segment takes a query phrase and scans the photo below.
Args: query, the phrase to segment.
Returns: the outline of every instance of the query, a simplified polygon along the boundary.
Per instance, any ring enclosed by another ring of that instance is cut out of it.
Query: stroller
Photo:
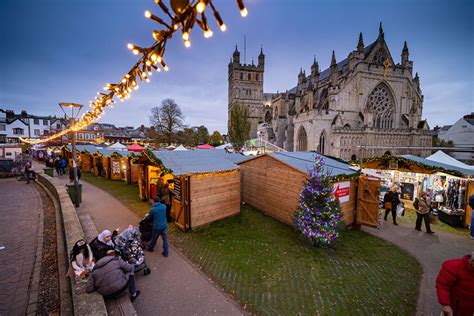
[[[147,266],[146,262],[143,248],[140,241],[141,234],[138,228],[130,225],[127,229],[115,237],[114,241],[117,248],[123,260],[131,264],[135,264],[135,272],[143,271],[145,276],[151,273],[151,269]]]
[[[146,215],[143,220],[140,221],[139,226],[139,230],[141,234],[141,240],[143,243],[147,243],[151,240],[153,228],[153,222],[150,220],[146,220]]]

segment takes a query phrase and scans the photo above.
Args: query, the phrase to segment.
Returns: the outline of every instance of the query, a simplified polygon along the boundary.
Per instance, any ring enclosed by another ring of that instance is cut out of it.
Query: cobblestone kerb
[[[39,172],[37,180],[45,186],[48,190],[57,200],[60,206],[63,220],[65,239],[68,253],[71,251],[74,244],[77,240],[85,238],[84,232],[74,207],[66,190],[62,185],[62,183],[53,178]],[[104,300],[102,296],[96,292],[92,293],[85,293],[85,282],[75,282],[71,280],[70,281],[72,292],[72,297],[74,312],[75,315],[107,315],[107,312]]]

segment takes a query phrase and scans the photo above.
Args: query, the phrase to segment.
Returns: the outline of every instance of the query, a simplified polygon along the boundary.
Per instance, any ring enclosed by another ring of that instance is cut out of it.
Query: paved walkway
[[[430,235],[414,230],[414,226],[407,226],[403,224],[396,226],[388,222],[384,221],[380,229],[364,227],[363,230],[367,232],[391,242],[397,245],[412,255],[421,263],[424,272],[421,283],[417,309],[417,315],[439,315],[441,310],[437,300],[435,285],[435,281],[444,260],[461,257],[474,251],[474,241],[469,238],[447,233],[436,232],[436,225],[432,226],[436,234]]]
[[[145,252],[147,263],[152,272],[147,277],[140,273],[137,277],[137,286],[141,291],[139,298],[134,302],[134,306],[139,315],[207,315],[211,314],[222,315],[242,315],[239,305],[225,295],[208,280],[206,276],[189,263],[176,249],[171,248],[168,259],[161,256],[161,237],[153,253]],[[138,225],[140,218],[108,193],[86,182],[82,182],[83,187],[82,203],[78,210],[79,215],[88,213],[99,231],[106,229],[112,230],[119,227],[123,230],[130,224]],[[55,177],[64,181],[68,181],[66,176],[59,177]]]
[[[29,292],[38,290],[38,284],[32,289],[34,267],[41,264],[41,257],[36,263],[37,243],[40,216],[42,205],[41,197],[33,184],[27,185],[25,181],[18,181],[14,178],[0,179],[0,268],[0,315],[24,315],[31,311],[28,307],[29,297]]]

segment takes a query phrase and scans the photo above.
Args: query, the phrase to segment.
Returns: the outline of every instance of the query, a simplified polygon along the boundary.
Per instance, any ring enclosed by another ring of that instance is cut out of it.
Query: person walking
[[[436,280],[436,286],[438,301],[442,307],[443,314],[450,316],[456,315],[465,316],[470,316],[474,315],[474,250],[471,255],[467,255],[462,258],[453,259],[443,262],[442,266]]]
[[[66,174],[67,162],[65,158],[61,156],[60,157],[60,164],[61,172],[62,174]]]
[[[166,214],[167,222],[169,223],[172,221],[171,218],[172,197],[172,193],[170,189],[169,188],[169,183],[167,183],[164,185],[163,194],[163,200],[166,207]]]
[[[469,202],[468,200],[469,205],[471,208],[471,213],[470,230],[470,238],[473,239],[474,239],[474,194],[473,194],[469,196]]]
[[[157,195],[154,200],[155,203],[152,206],[149,213],[145,219],[145,220],[149,221],[153,221],[153,227],[152,236],[147,248],[148,251],[153,252],[157,241],[158,237],[161,236],[163,241],[163,249],[162,254],[164,257],[168,257],[168,251],[169,251],[167,235],[167,227],[166,208],[164,204],[162,204],[161,196]]]
[[[97,175],[100,179],[102,176],[102,167],[103,169],[102,162],[102,158],[99,156],[96,161]]]
[[[54,165],[56,172],[58,175],[59,176],[63,175],[62,174],[61,164],[61,160],[60,157],[57,157],[54,161]]]
[[[390,190],[385,194],[384,199],[384,206],[386,210],[385,213],[384,220],[387,221],[388,214],[391,212],[392,214],[393,223],[394,225],[398,225],[396,221],[396,217],[397,217],[396,213],[397,207],[400,203],[399,196],[395,186],[392,186]]]
[[[126,262],[120,257],[113,255],[108,255],[98,260],[88,278],[86,292],[89,293],[96,291],[98,292],[107,299],[112,299],[122,296],[128,289],[131,300],[133,303],[140,293],[140,291],[136,289],[136,282],[134,273],[135,271],[135,266]]]
[[[434,234],[430,227],[430,221],[429,217],[430,211],[430,202],[425,192],[421,192],[420,196],[418,200],[418,208],[415,207],[417,216],[415,229],[421,232],[421,228],[422,222],[424,219],[427,234]]]

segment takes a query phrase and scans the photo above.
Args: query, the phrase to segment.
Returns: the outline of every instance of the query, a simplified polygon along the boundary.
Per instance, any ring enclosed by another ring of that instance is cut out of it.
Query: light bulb
[[[162,57],[158,55],[156,61],[156,63],[161,63],[162,59]]]
[[[151,66],[151,64],[150,60],[147,60],[145,64],[147,65],[145,66]]]
[[[225,23],[224,23],[220,25],[220,28],[222,32],[225,32],[227,29],[227,27]]]
[[[151,58],[152,61],[156,61],[156,60],[158,56],[159,55],[153,54],[152,53]]]
[[[167,64],[164,68],[165,71],[169,71],[169,67]]]
[[[248,11],[247,8],[244,7],[241,11],[240,9],[240,13],[242,17],[246,17],[248,15]]]
[[[209,29],[204,32],[204,36],[205,38],[209,38],[212,37],[213,33],[212,30]]]
[[[204,12],[204,11],[206,7],[206,5],[204,1],[200,1],[196,6],[196,9],[198,13],[200,13]]]
[[[146,10],[144,14],[146,18],[150,18],[152,15],[152,13],[148,10]]]
[[[134,45],[130,43],[128,43],[127,47],[129,48],[127,49],[133,50],[134,49]]]
[[[185,47],[189,48],[191,46],[191,42],[189,40],[185,40],[184,43]]]
[[[149,80],[151,79],[147,78],[144,80],[148,83],[151,81]]]
[[[184,41],[190,40],[189,39],[189,33],[186,31],[185,30],[182,34],[182,37]]]
[[[136,84],[133,89],[136,90],[139,88],[138,84],[137,86]]]
[[[150,71],[152,70],[148,71],[148,76],[152,76],[152,71]]]
[[[138,55],[139,51],[138,49],[133,49],[133,54]]]

